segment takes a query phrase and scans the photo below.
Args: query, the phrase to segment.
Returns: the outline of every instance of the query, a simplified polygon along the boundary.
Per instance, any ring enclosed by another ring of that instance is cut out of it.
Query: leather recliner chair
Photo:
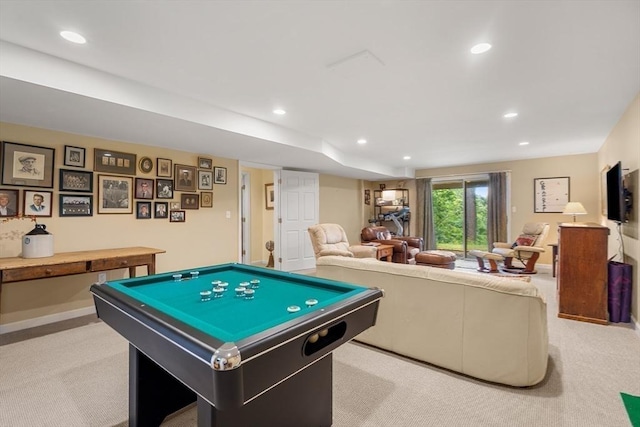
[[[382,244],[393,245],[393,262],[405,264],[415,264],[415,255],[422,251],[424,246],[422,237],[394,236],[385,226],[370,226],[362,229],[361,234],[361,239],[362,243],[378,243]]]

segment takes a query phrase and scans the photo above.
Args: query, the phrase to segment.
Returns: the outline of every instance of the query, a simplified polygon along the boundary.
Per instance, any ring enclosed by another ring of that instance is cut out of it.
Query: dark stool
[[[426,251],[422,251],[415,255],[416,265],[425,265],[433,267],[449,269],[454,269],[455,267],[456,255],[452,252],[437,250],[430,250]]]

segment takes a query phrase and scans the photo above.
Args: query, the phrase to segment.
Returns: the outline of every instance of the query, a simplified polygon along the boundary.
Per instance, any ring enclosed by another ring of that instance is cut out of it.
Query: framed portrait
[[[200,196],[200,207],[205,208],[209,208],[213,207],[213,192],[201,192]]]
[[[371,194],[369,189],[365,189],[364,192],[364,202],[366,205],[370,205],[371,201]]]
[[[55,157],[55,149],[51,148],[28,145],[4,141],[2,144],[1,154],[2,164],[2,184],[29,187],[53,188],[53,173]]]
[[[197,175],[195,166],[190,166],[178,164],[174,165],[174,191],[196,191],[196,183]]]
[[[14,217],[18,216],[19,210],[19,190],[9,189],[0,188],[0,217]]]
[[[84,192],[92,193],[93,189],[93,172],[89,171],[70,170],[66,169],[59,169],[59,191]]]
[[[136,202],[136,219],[150,219],[152,214],[151,207],[152,202]]]
[[[64,165],[67,166],[83,168],[85,167],[85,155],[86,151],[85,148],[65,145],[64,150]]]
[[[140,159],[139,163],[139,167],[140,171],[146,174],[146,173],[150,173],[153,169],[153,162],[151,158],[145,156]]]
[[[200,195],[193,193],[185,193],[181,194],[180,201],[180,209],[199,209],[200,199]]]
[[[186,212],[183,210],[173,210],[171,211],[170,212],[170,222],[185,222],[186,220]]]
[[[270,184],[265,184],[265,206],[267,210],[272,210],[274,209],[275,199],[274,184],[272,183],[268,183]]]
[[[226,184],[227,182],[227,169],[223,167],[215,167],[214,170],[214,183],[217,184]]]
[[[168,202],[155,202],[154,205],[154,218],[160,219],[164,219],[168,218]]]
[[[119,152],[110,150],[105,150],[96,148],[94,151],[94,171],[111,173],[129,175],[136,175],[137,162],[137,158],[136,154]]]
[[[154,179],[135,178],[135,199],[154,199]]]
[[[50,217],[52,216],[52,191],[28,190],[23,190],[23,213],[25,216]]]
[[[159,199],[173,199],[173,186],[174,185],[173,180],[167,179],[156,179],[156,197]]]
[[[213,172],[209,171],[202,170],[198,170],[198,189],[203,190],[212,190],[213,188]]]
[[[199,157],[198,158],[198,166],[201,170],[202,169],[212,170],[213,161],[211,158]]]
[[[534,179],[534,213],[562,213],[566,205],[569,201],[569,177],[552,177],[550,178],[538,178]]]
[[[178,201],[174,201],[176,202],[169,202],[169,205],[170,211],[176,210],[180,210],[180,202]]]
[[[172,160],[163,158],[157,158],[156,163],[157,163],[156,168],[156,175],[159,177],[172,177]]]
[[[98,175],[98,203],[97,214],[131,214],[133,211],[132,201],[133,203],[133,177],[128,177],[105,175]]]
[[[93,195],[59,194],[59,217],[68,217],[91,216],[93,215]]]

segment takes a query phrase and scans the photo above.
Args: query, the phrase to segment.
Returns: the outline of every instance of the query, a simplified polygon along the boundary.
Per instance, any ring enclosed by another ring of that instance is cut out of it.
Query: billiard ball
[[[308,340],[309,343],[313,343],[317,342],[319,338],[318,334],[313,334],[315,335],[311,335]]]
[[[320,331],[319,334],[320,337],[324,337],[328,334],[328,330],[326,329],[324,329]]]

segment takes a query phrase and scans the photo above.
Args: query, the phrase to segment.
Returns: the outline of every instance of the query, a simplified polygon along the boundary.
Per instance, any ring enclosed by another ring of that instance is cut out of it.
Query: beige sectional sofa
[[[546,303],[542,295],[534,285],[524,281],[478,273],[447,270],[422,266],[380,262],[374,259],[360,259],[335,256],[317,258],[316,276],[384,289],[386,295],[381,302],[376,326],[359,335],[357,340],[374,346],[487,381],[522,387],[536,384],[543,380],[547,371],[548,345]]]

